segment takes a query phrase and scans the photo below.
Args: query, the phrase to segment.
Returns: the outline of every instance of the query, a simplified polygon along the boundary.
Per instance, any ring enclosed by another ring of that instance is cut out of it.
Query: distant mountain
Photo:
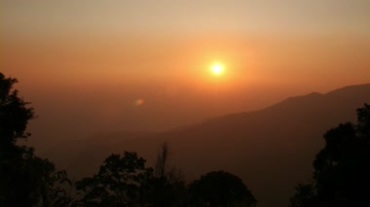
[[[296,185],[310,179],[312,174],[312,162],[317,152],[323,147],[324,141],[322,137],[323,133],[342,122],[355,121],[357,108],[361,107],[365,102],[370,103],[370,84],[342,88],[325,94],[313,93],[303,96],[289,98],[270,107],[257,111],[237,113],[215,118],[196,124],[161,133],[142,136],[130,136],[137,138],[127,139],[118,134],[112,136],[102,135],[83,141],[80,146],[84,147],[72,156],[67,157],[63,162],[68,162],[68,171],[75,175],[87,175],[97,171],[98,167],[107,156],[112,152],[118,153],[127,150],[135,151],[148,160],[149,164],[153,164],[161,143],[167,141],[170,148],[170,161],[183,170],[189,180],[209,171],[223,169],[241,177],[259,201],[258,206],[263,207],[271,206],[278,207],[287,206]],[[50,157],[62,157],[68,150],[63,152],[59,150],[60,156],[54,150]]]

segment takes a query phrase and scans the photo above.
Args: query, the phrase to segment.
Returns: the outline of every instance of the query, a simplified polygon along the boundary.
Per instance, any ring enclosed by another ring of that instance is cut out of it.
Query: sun
[[[223,74],[224,72],[224,65],[220,63],[215,63],[211,65],[210,68],[210,69],[213,74],[214,75],[219,76]]]

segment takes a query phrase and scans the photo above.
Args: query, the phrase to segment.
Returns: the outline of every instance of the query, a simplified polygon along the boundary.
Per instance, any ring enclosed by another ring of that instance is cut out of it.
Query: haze
[[[370,1],[365,0],[261,1],[79,1],[41,1],[2,0],[1,5],[1,69],[4,74],[17,78],[20,82],[17,87],[23,97],[32,102],[38,116],[31,124],[32,140],[36,146],[57,140],[82,139],[97,132],[116,131],[161,131],[225,114],[260,109],[291,96],[317,91],[324,92],[343,86],[370,82]],[[208,66],[217,60],[226,66],[224,77],[216,78],[209,73]]]

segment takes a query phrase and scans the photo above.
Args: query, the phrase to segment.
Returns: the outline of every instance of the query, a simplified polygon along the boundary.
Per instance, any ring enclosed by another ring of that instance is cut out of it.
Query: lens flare
[[[140,98],[136,100],[135,99],[134,104],[136,106],[142,106],[144,103],[144,99]]]

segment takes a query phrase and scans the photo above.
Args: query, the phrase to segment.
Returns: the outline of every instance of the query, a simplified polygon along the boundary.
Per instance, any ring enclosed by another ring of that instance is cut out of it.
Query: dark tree
[[[17,145],[17,140],[22,139],[26,139],[31,135],[25,131],[28,123],[33,118],[34,114],[32,107],[28,107],[29,103],[20,98],[17,91],[13,89],[13,85],[18,81],[13,78],[7,78],[0,72],[0,206],[61,206],[68,206],[72,201],[64,189],[60,188],[63,183],[70,183],[66,176],[65,171],[56,172],[54,165],[46,159],[42,159],[34,155],[34,150],[29,147]]]
[[[33,118],[34,114],[32,109],[34,108],[28,107],[29,103],[24,101],[23,99],[18,96],[18,91],[13,89],[13,85],[18,81],[13,78],[7,78],[0,72],[0,146],[1,160],[3,161],[10,157],[14,156],[20,150],[15,144],[18,139],[26,139],[30,134],[25,132],[29,120]]]
[[[313,185],[311,184],[300,184],[295,188],[296,192],[295,195],[290,199],[292,207],[311,207],[316,205],[317,199],[316,193]]]
[[[166,142],[162,145],[162,147],[160,151],[157,156],[157,159],[155,167],[154,175],[156,178],[160,178],[165,176],[166,166],[167,168],[168,154],[168,146]]]
[[[152,190],[150,194],[150,202],[151,206],[156,207],[176,207],[184,205],[186,198],[186,191],[185,180],[183,175],[181,171],[175,167],[168,167],[168,161],[169,149],[167,143],[164,143],[157,157],[157,161],[155,165],[154,177],[151,182],[152,186]]]
[[[124,152],[123,156],[113,154],[105,160],[98,173],[92,177],[86,178],[76,183],[76,188],[81,193],[80,206],[133,206],[145,204],[147,200],[146,196],[150,190],[150,181],[153,175],[153,169],[145,167],[145,160],[137,155],[136,153]]]
[[[256,200],[252,194],[244,184],[240,178],[227,172],[221,171],[214,171],[202,176],[199,180],[195,180],[189,187],[190,201],[190,206],[197,206],[202,207],[204,206],[221,207],[243,206],[248,207],[255,206]]]
[[[314,162],[314,182],[310,192],[306,189],[297,189],[297,193],[293,198],[295,202],[292,202],[292,206],[335,206],[340,204],[342,206],[370,206],[370,116],[370,106],[365,103],[365,106],[357,110],[358,120],[357,124],[348,123],[342,124],[326,132],[324,136],[326,144],[324,148],[318,153]],[[310,195],[309,202],[313,204],[307,205],[307,195]]]

